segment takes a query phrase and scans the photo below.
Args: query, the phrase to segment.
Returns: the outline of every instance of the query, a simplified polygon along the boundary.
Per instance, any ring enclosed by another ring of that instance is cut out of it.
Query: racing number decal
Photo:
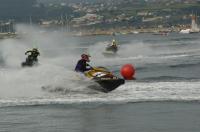
[[[92,74],[94,75],[92,76],[101,77],[105,75],[107,74],[101,72],[97,72]]]

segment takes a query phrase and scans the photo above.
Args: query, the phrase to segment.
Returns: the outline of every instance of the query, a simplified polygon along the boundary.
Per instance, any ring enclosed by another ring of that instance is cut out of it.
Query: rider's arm
[[[28,51],[27,52],[26,50],[25,55],[29,53],[29,52],[33,52],[30,50]]]
[[[86,64],[86,70],[90,70],[94,68],[93,67],[87,63]]]

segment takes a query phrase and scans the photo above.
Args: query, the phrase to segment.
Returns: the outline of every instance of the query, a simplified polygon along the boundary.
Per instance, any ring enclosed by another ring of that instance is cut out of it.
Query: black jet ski
[[[90,70],[86,72],[85,71],[85,76],[93,80],[101,86],[101,90],[104,92],[109,92],[115,89],[121,85],[125,83],[125,80],[117,77],[118,76],[112,75],[114,74],[110,72],[110,71],[103,67],[96,67],[98,68],[93,68]]]
[[[24,67],[31,67],[38,64],[38,60],[30,56],[26,58],[26,61],[21,63],[21,66]]]

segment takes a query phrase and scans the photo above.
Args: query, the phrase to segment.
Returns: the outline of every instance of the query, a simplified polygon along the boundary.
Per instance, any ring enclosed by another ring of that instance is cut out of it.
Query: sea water
[[[22,25],[19,25],[16,30],[21,33],[19,38],[6,39],[0,40],[0,131],[16,132],[35,131],[49,131],[90,132],[117,132],[125,131],[158,132],[162,131],[171,132],[198,132],[200,129],[199,119],[200,83],[200,53],[199,34],[183,34],[171,33],[167,36],[163,36],[148,34],[143,34],[121,35],[114,36],[119,44],[119,50],[115,56],[104,56],[104,52],[106,45],[112,41],[113,36],[89,36],[77,37],[67,36],[65,33],[49,31],[41,32],[39,28],[34,28]],[[128,63],[133,64],[136,70],[136,80],[130,81],[126,81],[126,83],[110,93],[103,93],[92,88],[94,82],[79,78],[74,71],[74,67],[80,57],[81,53],[88,53],[92,56],[90,64],[94,66],[104,66],[120,77],[120,70],[121,66]],[[20,63],[25,60],[24,52],[36,46],[42,54],[39,57],[39,65],[31,68],[21,68]]]

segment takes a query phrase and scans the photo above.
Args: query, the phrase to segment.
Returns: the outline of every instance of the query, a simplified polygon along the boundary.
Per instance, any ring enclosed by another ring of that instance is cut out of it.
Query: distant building
[[[92,25],[98,23],[103,20],[103,17],[96,14],[88,14],[90,13],[87,14],[84,16],[77,18],[75,18],[71,21],[75,27],[77,27],[83,25]]]
[[[138,12],[137,15],[138,16],[148,16],[154,14],[152,12],[140,11],[142,12]]]
[[[144,18],[143,17],[142,22],[149,22],[158,20],[162,20],[164,18],[162,17],[153,17],[151,18]]]

